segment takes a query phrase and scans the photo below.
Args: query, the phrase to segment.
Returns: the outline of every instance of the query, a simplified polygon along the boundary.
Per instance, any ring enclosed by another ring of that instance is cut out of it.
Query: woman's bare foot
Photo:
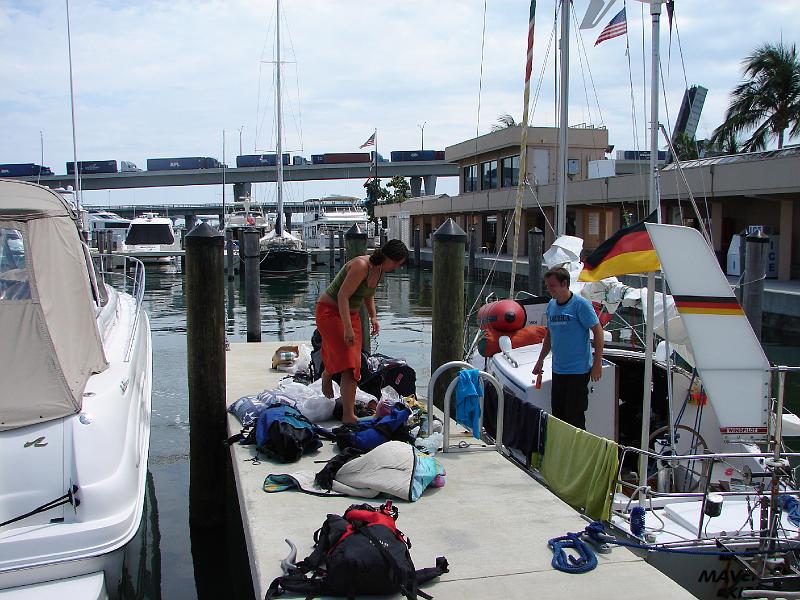
[[[328,398],[333,398],[334,396],[333,382],[331,376],[326,372],[328,371],[323,371],[322,376],[322,382],[321,389],[323,394]]]

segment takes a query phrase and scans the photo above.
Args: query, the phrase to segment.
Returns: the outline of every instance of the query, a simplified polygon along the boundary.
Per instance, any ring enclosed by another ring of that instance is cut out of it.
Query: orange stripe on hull
[[[740,307],[732,308],[708,307],[699,307],[685,306],[677,305],[678,311],[682,314],[706,314],[729,315],[744,315],[743,311]]]

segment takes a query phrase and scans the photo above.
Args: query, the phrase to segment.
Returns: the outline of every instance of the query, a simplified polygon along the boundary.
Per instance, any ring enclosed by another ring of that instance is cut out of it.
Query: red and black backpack
[[[329,514],[322,526],[314,535],[314,550],[306,559],[290,568],[288,574],[273,580],[264,600],[272,599],[285,591],[305,594],[307,598],[325,595],[352,598],[365,595],[383,595],[401,593],[410,600],[421,596],[427,599],[432,597],[416,587],[421,584],[449,571],[445,557],[436,558],[436,567],[416,571],[409,552],[411,543],[396,526],[397,508],[388,501],[379,508],[366,504],[351,505],[343,516]]]

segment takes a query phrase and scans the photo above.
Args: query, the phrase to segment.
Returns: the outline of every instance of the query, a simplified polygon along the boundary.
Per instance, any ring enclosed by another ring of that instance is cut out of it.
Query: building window
[[[463,169],[464,176],[463,191],[468,192],[477,191],[477,165],[469,165]]]
[[[497,188],[497,170],[498,164],[496,160],[483,163],[481,163],[481,189],[485,190]]]
[[[516,187],[519,182],[519,155],[503,158],[501,162],[501,171],[502,183],[501,187],[507,188],[510,187]]]

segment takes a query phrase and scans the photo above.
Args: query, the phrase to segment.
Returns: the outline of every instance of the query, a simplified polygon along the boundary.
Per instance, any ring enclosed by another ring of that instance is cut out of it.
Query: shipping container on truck
[[[294,166],[299,166],[308,165],[309,163],[308,159],[302,156],[296,155],[292,157]]]
[[[78,161],[79,171],[80,174],[118,173],[117,160],[105,160],[103,161]],[[74,162],[66,162],[66,170],[68,175],[71,175],[75,173],[74,166]]]
[[[0,177],[40,176],[46,176],[53,175],[52,171],[49,167],[31,163],[21,163],[19,164],[0,164]]]
[[[320,154],[315,154],[317,155],[311,155],[311,163],[314,164],[324,164],[324,155]]]
[[[436,159],[436,151],[432,150],[414,150],[412,151],[392,151],[390,155],[392,162],[419,161],[428,161]]]
[[[445,158],[445,151],[443,150],[438,150],[440,151],[435,151],[435,155],[434,159],[437,160],[444,160]]]
[[[270,154],[240,155],[236,159],[236,164],[238,168],[247,167],[270,167],[277,166],[277,156],[274,152]],[[288,166],[290,163],[290,157],[289,153],[282,153],[282,161],[284,166]]]
[[[161,158],[147,159],[147,171],[182,170],[207,169],[218,168],[222,165],[216,159],[207,157],[179,157],[175,158]]]
[[[338,164],[361,163],[367,163],[371,161],[371,155],[367,152],[362,153],[325,153],[323,156],[323,164]]]

